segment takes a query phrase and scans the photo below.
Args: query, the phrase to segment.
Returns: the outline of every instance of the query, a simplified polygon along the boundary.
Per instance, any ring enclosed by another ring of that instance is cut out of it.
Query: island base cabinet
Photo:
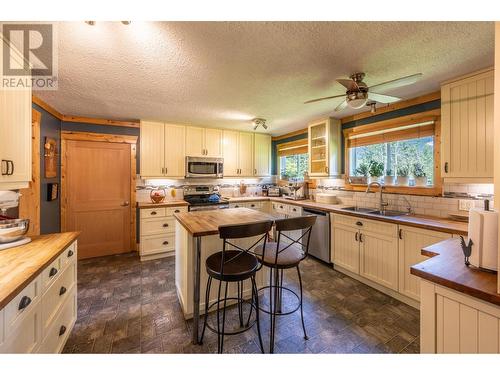
[[[492,304],[486,303],[477,299],[427,281],[423,279],[420,284],[421,288],[421,353],[500,353],[500,307]]]
[[[20,321],[15,324],[10,334],[6,339],[3,345],[0,343],[0,353],[31,353],[36,352],[40,344],[42,336],[41,323],[41,308],[40,303],[38,300],[29,310],[24,313],[25,315]]]

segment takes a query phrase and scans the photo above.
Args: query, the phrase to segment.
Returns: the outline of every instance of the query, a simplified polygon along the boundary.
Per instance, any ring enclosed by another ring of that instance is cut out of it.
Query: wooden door
[[[186,148],[186,156],[205,156],[204,137],[204,129],[196,127],[186,127],[186,142],[185,140]]]
[[[254,176],[270,176],[271,152],[271,136],[264,134],[255,134],[254,139]]]
[[[140,146],[141,156],[140,160],[141,166],[140,174],[144,177],[160,177],[164,176],[165,149],[164,140],[165,136],[164,135],[165,127],[163,123],[155,122],[149,122],[141,121],[140,130]]]
[[[333,225],[332,231],[333,241],[332,262],[336,265],[340,266],[359,275],[359,243],[357,239],[359,238],[359,232],[357,229],[341,226],[343,227]]]
[[[165,176],[172,177],[184,177],[185,175],[185,133],[185,126],[179,125],[175,125],[165,124],[165,139],[164,143],[165,147]]]
[[[78,241],[78,258],[85,258],[109,255],[131,251],[130,231],[131,205],[131,151],[130,144],[101,142],[67,140],[64,164],[65,176],[65,212],[63,226],[64,231],[82,231]]]
[[[239,142],[238,146],[239,162],[240,176],[253,176],[254,172],[253,161],[253,134],[251,133],[239,132]]]
[[[206,151],[205,156],[214,157],[222,157],[222,130],[217,129],[205,128],[205,149]]]
[[[238,169],[239,171],[238,162],[238,142],[239,132],[233,131],[223,130],[223,147],[224,169],[224,177],[239,176]]]
[[[399,277],[399,292],[409,297],[420,300],[420,278],[410,274],[410,267],[423,261],[429,258],[421,254],[421,249],[432,244],[451,238],[451,234],[404,226],[399,226]]]

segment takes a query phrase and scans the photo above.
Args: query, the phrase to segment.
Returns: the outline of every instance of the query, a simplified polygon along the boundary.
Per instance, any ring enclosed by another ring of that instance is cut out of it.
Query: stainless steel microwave
[[[223,158],[199,157],[195,157],[187,156],[185,169],[186,173],[186,178],[223,178]]]

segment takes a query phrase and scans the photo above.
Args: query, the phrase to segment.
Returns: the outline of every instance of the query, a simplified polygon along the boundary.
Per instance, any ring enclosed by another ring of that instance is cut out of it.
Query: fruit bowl
[[[150,193],[150,198],[153,203],[159,203],[163,202],[166,196],[166,192],[165,189],[152,189]]]

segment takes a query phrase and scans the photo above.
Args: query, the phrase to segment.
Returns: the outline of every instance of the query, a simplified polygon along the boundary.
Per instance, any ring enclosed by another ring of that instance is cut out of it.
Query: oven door
[[[186,157],[186,177],[191,178],[221,178],[222,176],[221,170],[222,166],[221,159],[215,158],[204,158]]]

